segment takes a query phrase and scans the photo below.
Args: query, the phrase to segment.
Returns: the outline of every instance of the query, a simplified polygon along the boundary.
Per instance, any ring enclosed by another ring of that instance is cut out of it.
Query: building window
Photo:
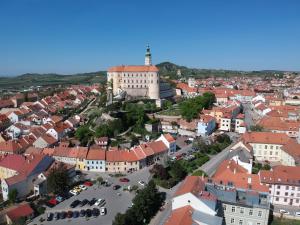
[[[244,214],[244,208],[240,208],[240,214]]]
[[[252,216],[253,214],[253,210],[251,208],[249,211],[249,215]]]
[[[276,197],[275,201],[279,201],[279,197]]]
[[[280,195],[280,192],[278,191],[277,190],[276,195]]]
[[[284,198],[284,202],[287,202],[287,198]]]
[[[234,218],[231,218],[231,224],[234,224],[235,220]]]
[[[285,196],[288,196],[288,192],[285,192]]]
[[[286,190],[289,190],[289,186],[286,186]]]
[[[262,211],[258,211],[258,217],[261,217],[262,215]]]
[[[243,220],[239,220],[239,225],[243,225]]]
[[[235,212],[235,206],[232,206],[232,212]]]
[[[277,189],[280,189],[280,185],[277,185]]]

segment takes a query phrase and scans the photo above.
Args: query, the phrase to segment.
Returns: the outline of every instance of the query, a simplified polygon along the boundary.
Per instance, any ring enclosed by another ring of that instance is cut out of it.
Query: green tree
[[[18,193],[17,189],[13,189],[9,191],[8,195],[8,199],[10,203],[15,203],[17,198]]]
[[[163,101],[162,108],[163,109],[165,110],[173,108],[172,107],[172,102],[168,100],[164,100],[166,101]]]
[[[250,130],[254,132],[260,132],[264,131],[264,128],[260,125],[252,125],[251,127],[250,125]]]
[[[48,176],[47,183],[48,191],[57,194],[62,194],[68,190],[69,182],[69,178],[67,168],[63,164],[59,164],[58,166],[51,169],[50,172]]]
[[[187,174],[184,168],[180,162],[179,161],[175,161],[170,164],[170,168],[169,173],[177,182],[183,180]]]
[[[88,142],[92,139],[93,135],[92,131],[89,129],[88,125],[83,125],[85,126],[81,126],[76,130],[75,137],[80,140],[81,146],[87,146]]]

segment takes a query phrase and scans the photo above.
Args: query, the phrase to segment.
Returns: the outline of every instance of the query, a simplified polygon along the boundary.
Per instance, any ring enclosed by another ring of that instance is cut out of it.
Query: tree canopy
[[[59,164],[58,166],[51,169],[49,175],[48,174],[47,184],[48,192],[52,192],[56,194],[61,194],[65,193],[68,189],[69,183],[69,178],[66,166],[62,165],[64,164]]]
[[[124,214],[120,213],[117,214],[113,222],[113,225],[141,225],[148,224],[153,216],[157,213],[165,199],[165,193],[159,192],[153,180],[151,180],[144,189],[140,190],[136,196],[133,200],[133,204],[132,208],[128,209]]]
[[[179,102],[179,106],[182,117],[188,121],[190,121],[194,118],[197,118],[199,113],[203,109],[207,109],[211,107],[215,101],[215,96],[213,93],[209,92],[205,92],[202,96],[198,96],[194,98],[188,99],[180,103]]]

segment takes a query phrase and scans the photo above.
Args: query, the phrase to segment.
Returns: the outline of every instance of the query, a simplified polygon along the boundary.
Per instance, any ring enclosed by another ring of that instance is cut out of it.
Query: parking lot
[[[58,224],[75,223],[91,225],[111,225],[116,214],[119,212],[124,213],[132,204],[132,200],[136,193],[122,190],[124,186],[133,185],[138,185],[138,181],[141,180],[148,182],[150,174],[149,173],[149,168],[144,168],[143,170],[130,174],[126,176],[130,181],[127,183],[120,182],[119,178],[111,177],[107,174],[91,173],[92,172],[87,173],[86,178],[94,178],[98,176],[102,176],[104,180],[109,180],[112,185],[108,187],[103,186],[99,186],[96,184],[83,191],[78,195],[65,200],[52,208],[46,207],[46,212],[33,220],[30,224]],[[92,217],[88,218],[84,217],[59,219],[59,220],[46,221],[47,214],[48,212],[52,212],[71,211],[79,211],[82,209],[89,209],[98,208],[100,207],[86,205],[82,207],[78,206],[72,209],[70,205],[73,201],[77,199],[81,201],[85,199],[90,200],[93,198],[100,199],[105,199],[106,203],[107,214],[104,216],[99,215],[97,218]],[[113,190],[113,186],[117,184],[121,186],[121,188],[117,190]],[[40,218],[46,219],[40,223]],[[138,186],[142,189],[141,185]],[[117,194],[119,191],[120,195]]]

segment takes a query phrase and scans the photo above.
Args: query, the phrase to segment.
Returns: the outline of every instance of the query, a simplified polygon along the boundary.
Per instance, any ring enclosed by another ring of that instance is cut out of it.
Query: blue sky
[[[0,75],[14,75],[30,72],[48,73],[46,72],[71,73],[104,70],[113,65],[126,64],[143,64],[145,47],[149,42],[153,55],[153,63],[169,61],[182,65],[201,68],[254,70],[270,69],[300,70],[300,1],[296,0],[195,0],[178,1],[174,0],[116,0],[112,1],[96,0],[0,0]]]

